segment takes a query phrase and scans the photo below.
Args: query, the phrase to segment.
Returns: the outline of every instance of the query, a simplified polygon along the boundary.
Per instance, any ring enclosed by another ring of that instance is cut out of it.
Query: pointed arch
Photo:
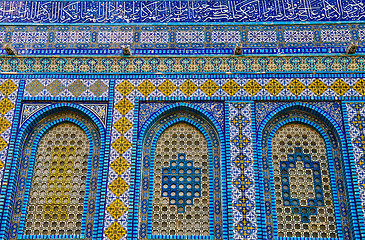
[[[258,193],[258,200],[270,194],[270,200],[265,199],[259,210],[263,215],[262,219],[265,223],[260,228],[261,230],[260,235],[264,238],[271,239],[278,234],[278,228],[279,224],[277,220],[279,216],[276,210],[276,198],[280,204],[283,200],[275,189],[281,189],[275,181],[274,176],[272,148],[273,144],[273,138],[276,132],[281,128],[295,124],[298,124],[299,129],[308,126],[307,131],[311,131],[309,128],[318,133],[325,143],[326,154],[328,163],[328,169],[330,173],[330,178],[334,208],[340,214],[336,214],[335,221],[337,228],[336,232],[340,238],[347,239],[351,237],[355,237],[358,232],[353,229],[357,227],[357,223],[350,223],[352,219],[357,218],[349,204],[354,204],[347,198],[352,190],[351,186],[351,182],[347,177],[345,173],[351,170],[350,163],[346,161],[348,154],[346,150],[346,139],[338,123],[322,110],[315,107],[307,103],[297,103],[285,104],[271,112],[258,128],[257,139],[259,159],[257,165],[259,170],[258,177],[263,179],[264,190],[260,190],[256,189]],[[309,237],[310,234],[305,236],[295,236],[289,233],[290,236],[284,236],[281,232],[278,236],[289,237]],[[325,233],[318,232],[318,237],[324,237]],[[312,230],[313,237],[317,236],[316,232]],[[265,220],[272,218],[271,224]],[[347,219],[344,223],[341,219]],[[284,199],[284,189],[282,196]]]
[[[137,236],[141,239],[150,239],[173,238],[172,233],[176,233],[172,226],[167,232],[152,226],[153,221],[158,224],[153,218],[153,210],[159,208],[152,208],[154,199],[159,199],[158,194],[169,196],[170,200],[174,201],[174,197],[165,192],[156,189],[152,186],[160,186],[164,181],[162,178],[156,185],[156,176],[160,180],[159,171],[163,170],[155,164],[156,158],[155,154],[159,151],[160,147],[161,137],[166,135],[171,136],[170,132],[177,128],[182,129],[191,129],[192,132],[200,132],[201,136],[205,139],[208,146],[207,151],[207,164],[210,168],[206,170],[202,168],[196,172],[206,171],[209,177],[204,177],[205,184],[202,176],[201,183],[205,186],[209,186],[209,192],[204,190],[200,193],[209,195],[207,208],[204,207],[205,210],[209,209],[209,217],[218,221],[213,221],[209,220],[209,229],[202,235],[203,230],[194,233],[182,232],[181,238],[193,237],[199,239],[222,239],[224,232],[224,227],[228,215],[224,211],[222,199],[227,194],[222,190],[227,188],[227,178],[222,176],[226,172],[221,168],[226,167],[222,160],[224,154],[222,138],[223,134],[222,130],[218,126],[218,122],[208,113],[199,107],[185,103],[176,103],[168,106],[156,112],[143,124],[137,134],[138,143],[135,147],[135,153],[132,164],[132,169],[136,169],[132,174],[132,178],[139,179],[131,188],[130,201],[131,205],[129,218],[130,220],[128,229],[131,229],[128,235],[128,239],[133,239],[133,236]],[[174,161],[178,161],[178,157],[183,157],[195,169],[195,160],[191,159],[189,153],[182,152],[177,154],[164,162],[166,168],[171,168]],[[176,209],[179,211],[185,211],[185,205]],[[190,205],[186,205],[186,209],[190,209]],[[203,197],[197,193],[197,198]],[[172,202],[169,202],[170,206],[174,207]],[[135,219],[143,219],[140,221],[135,221]],[[195,201],[192,197],[190,200]]]
[[[102,221],[98,213],[102,210],[98,204],[103,196],[102,194],[103,174],[100,170],[99,166],[104,166],[105,134],[105,129],[102,123],[95,114],[80,105],[69,103],[58,103],[47,106],[35,113],[22,124],[19,129],[14,151],[11,156],[11,160],[6,169],[12,173],[6,186],[2,188],[2,196],[15,196],[7,199],[3,207],[3,215],[4,219],[8,219],[5,232],[11,239],[19,236],[24,236],[24,232],[27,215],[28,202],[27,201],[32,181],[35,159],[41,139],[48,133],[59,126],[68,123],[77,127],[86,134],[88,140],[89,152],[87,163],[88,181],[85,181],[85,199],[82,217],[84,219],[80,227],[80,236],[84,236],[91,239],[94,231]],[[26,191],[21,194],[16,194],[20,191],[24,191],[18,187],[24,178],[23,174],[26,174]],[[96,216],[94,222],[85,221],[88,212]],[[24,150],[26,147],[31,149],[28,161],[26,158]],[[95,197],[89,198],[88,193],[93,193]],[[47,234],[46,239],[51,234]],[[40,238],[42,234],[37,237]]]

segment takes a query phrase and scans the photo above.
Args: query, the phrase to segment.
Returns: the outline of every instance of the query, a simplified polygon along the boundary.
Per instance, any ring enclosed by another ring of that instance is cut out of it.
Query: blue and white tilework
[[[276,31],[248,31],[248,42],[251,42],[256,43],[254,42],[267,43],[276,42],[277,40],[277,35]]]
[[[46,23],[64,24],[81,23],[94,23],[109,24],[122,23],[126,24],[135,23],[169,23],[173,22],[178,23],[198,23],[215,22],[219,23],[232,22],[238,23],[247,22],[296,22],[357,21],[364,19],[365,13],[362,0],[342,1],[331,0],[325,1],[313,1],[309,2],[305,1],[295,0],[288,2],[258,0],[250,2],[243,2],[239,0],[218,0],[212,1],[208,0],[196,1],[192,2],[183,0],[149,1],[78,1],[80,2],[58,0],[49,2],[29,0],[27,1],[17,1],[8,5],[6,1],[0,4],[0,23],[37,23],[41,22]]]
[[[213,31],[212,34],[212,42],[215,43],[237,43],[241,42],[241,38],[240,31]]]
[[[176,42],[179,43],[204,43],[205,41],[205,32],[203,31],[177,31],[176,34]]]
[[[88,53],[99,54],[114,53],[122,47],[116,44],[131,44],[131,48],[136,49],[138,54],[148,54],[148,49],[169,49],[168,54],[178,54],[181,47],[192,50],[204,48],[207,53],[223,53],[232,47],[234,43],[240,43],[245,48],[252,49],[247,53],[268,53],[260,49],[270,48],[269,54],[275,52],[279,48],[290,53],[328,52],[328,46],[332,47],[330,52],[342,53],[345,42],[358,41],[360,46],[365,46],[365,40],[364,33],[365,25],[360,23],[349,24],[343,23],[337,23],[313,24],[309,23],[301,24],[296,23],[272,24],[266,26],[251,25],[244,22],[242,26],[202,24],[195,25],[186,23],[181,25],[171,24],[158,26],[120,25],[107,26],[101,25],[86,26],[79,24],[71,27],[67,26],[52,27],[41,25],[27,25],[0,27],[0,42],[11,43],[18,51],[18,55],[37,55],[44,54],[51,55],[57,53],[65,53],[64,50],[75,50],[69,53],[78,55]],[[302,49],[296,43],[303,43],[306,48]],[[50,50],[58,50],[63,52],[54,52]],[[358,51],[365,51],[361,47]],[[94,50],[89,52],[84,50]]]
[[[313,31],[286,31],[285,30],[284,35],[285,42],[295,42],[293,43],[300,42],[313,42],[314,40],[314,36]]]
[[[86,103],[81,105],[87,108],[98,116],[101,121],[106,125],[107,104],[105,104],[101,103],[101,104],[94,103],[90,104]]]
[[[133,105],[132,105],[130,109],[122,113],[115,108],[121,101],[125,101],[131,104],[134,104],[135,97],[142,96],[139,92],[135,90],[131,90],[128,94],[123,95],[119,90],[115,90],[114,95],[114,110],[112,118],[111,141],[112,143],[116,141],[121,138],[125,138],[129,143],[133,143],[133,129],[132,125],[124,134],[120,132],[116,129],[115,124],[124,117],[131,125],[134,121],[134,109]],[[111,215],[108,211],[105,211],[104,218],[104,224],[103,239],[109,240],[105,233],[105,232],[115,221],[124,229],[127,230],[128,226],[128,211],[124,212],[116,221]],[[117,197],[108,187],[106,195],[106,206],[108,206],[112,203],[117,199],[118,199],[123,203],[125,207],[129,208],[129,186],[128,189],[119,196]],[[129,146],[121,155],[115,147],[110,147],[109,165],[122,156],[130,165],[132,158],[132,146]],[[108,177],[107,184],[108,186],[114,181],[118,178],[123,179],[128,186],[131,184],[130,173],[131,169],[127,168],[125,172],[120,175],[110,167],[108,169]],[[118,87],[126,79],[117,79],[114,86]],[[127,235],[123,233],[123,237],[119,240],[127,240]],[[130,81],[133,83],[135,81]]]
[[[354,157],[357,174],[360,198],[361,200],[362,210],[365,216],[365,102],[360,102],[358,103],[347,103],[346,105],[348,117],[348,121],[350,128],[350,133],[353,150]]]
[[[101,43],[131,43],[133,40],[133,31],[102,31],[98,33],[98,42]]]
[[[0,43],[2,43],[4,41],[6,32],[2,31],[0,31]]]
[[[230,144],[232,183],[233,224],[233,232],[235,240],[253,240],[257,239],[255,191],[254,167],[252,141],[251,103],[239,102],[234,102],[229,104]]]
[[[12,39],[12,43],[46,43],[48,39],[48,32],[13,32]]]
[[[141,37],[141,43],[167,43],[169,40],[169,32],[167,31],[142,31],[141,34],[140,39]]]
[[[0,79],[0,119],[1,123],[0,130],[1,128],[0,137],[0,183],[3,178],[4,171],[4,167],[2,167],[6,164],[7,158],[7,154],[10,141],[12,126],[11,128],[14,118],[14,114],[17,97],[18,91],[18,86],[20,81],[17,79]],[[6,83],[12,83],[14,88],[9,91],[1,91]]]
[[[359,40],[361,41],[365,41],[365,29],[360,29],[358,32]]]
[[[349,30],[322,30],[321,33],[321,38],[323,42],[347,42],[352,40],[351,34]]]
[[[28,118],[36,112],[50,105],[50,103],[24,103],[22,106],[21,120],[21,124],[25,122]]]
[[[59,32],[55,32],[55,42],[58,43],[86,43],[90,42],[90,39],[91,35],[89,31],[75,31],[69,32],[63,31],[65,32],[57,31]]]

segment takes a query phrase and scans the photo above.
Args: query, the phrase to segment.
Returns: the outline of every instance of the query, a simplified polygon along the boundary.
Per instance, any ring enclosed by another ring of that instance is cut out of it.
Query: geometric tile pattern
[[[346,105],[348,116],[348,122],[350,126],[350,135],[352,144],[356,170],[357,172],[358,183],[359,189],[359,193],[362,205],[362,209],[365,216],[365,102],[360,102],[358,103],[347,103]]]
[[[91,97],[107,97],[109,92],[108,88],[109,82],[108,80],[98,80],[90,79],[86,80],[82,79],[29,79],[26,84],[24,96],[27,97]]]
[[[107,211],[105,212],[104,225],[104,233],[106,239],[115,240],[126,239],[128,219],[129,193],[131,151],[132,141],[131,134],[133,131],[133,104],[134,92],[139,92],[140,96],[145,96],[137,90],[132,81],[125,80],[121,79],[116,81],[115,85],[113,122],[112,133],[112,147],[109,162],[110,160],[107,195]],[[156,88],[147,80],[140,88],[144,94],[150,94],[150,89],[154,90]]]
[[[321,78],[307,77],[296,78],[280,77],[258,77],[246,78],[227,74],[225,78],[214,78],[214,76],[198,79],[193,77],[189,78],[162,78],[158,76],[141,79],[123,78],[116,80],[115,88],[112,139],[112,144],[107,194],[107,207],[105,221],[105,237],[112,239],[125,239],[127,227],[127,214],[129,190],[130,179],[129,178],[133,128],[134,97],[230,97],[244,96],[251,97],[271,96],[290,97],[305,96],[310,97],[325,96],[341,97],[354,96],[365,96],[365,81],[360,77],[325,77]],[[241,108],[235,103],[230,105],[230,127],[235,130],[231,132],[231,155],[233,172],[231,177],[236,180],[244,181],[246,185],[242,186],[232,180],[233,215],[233,227],[235,239],[255,239],[257,233],[254,198],[254,191],[249,190],[254,187],[254,181],[249,170],[251,163],[238,162],[238,159],[244,157],[239,152],[244,152],[245,160],[250,159],[251,133],[246,130],[251,128],[251,122],[247,123],[247,128],[235,126],[232,120],[234,116],[243,115],[246,119],[251,120],[248,104],[241,103]],[[24,96],[33,97],[107,97],[109,80],[91,78],[87,80],[79,79],[63,79],[59,78],[26,80]],[[10,132],[9,130],[12,120],[18,85],[18,80],[0,79],[0,169],[5,163],[8,141]],[[241,132],[248,140],[236,138]],[[24,110],[31,111],[31,105],[24,105]],[[360,63],[354,62],[358,68],[362,67]],[[230,65],[222,63],[222,70],[224,64],[228,70]],[[358,167],[359,181],[362,173]],[[363,203],[365,204],[365,194],[362,194]],[[256,58],[258,67],[263,67]],[[240,145],[244,140],[246,147]],[[365,190],[365,186],[359,190]],[[181,67],[181,63],[176,63]],[[237,64],[234,68],[238,69]],[[241,226],[250,226],[245,228]]]
[[[20,167],[21,174],[29,177],[33,180],[25,182],[23,177],[16,179],[16,185],[14,201],[16,210],[11,219],[12,230],[10,234],[10,239],[25,238],[46,238],[65,238],[70,239],[75,238],[92,239],[93,234],[92,230],[97,222],[99,210],[96,204],[100,198],[100,184],[101,178],[99,178],[102,158],[101,157],[103,144],[99,132],[104,130],[89,118],[75,112],[67,111],[58,111],[45,117],[36,123],[32,131],[24,141],[24,146],[21,152]],[[35,158],[31,157],[34,152],[34,144],[38,144]],[[26,210],[28,205],[28,215],[21,210]],[[34,231],[28,231],[31,224]],[[36,161],[33,169],[32,158]],[[45,232],[48,226],[51,232]],[[79,134],[84,134],[79,138]],[[48,222],[44,223],[42,219]],[[80,127],[76,125],[80,123]],[[53,130],[57,130],[56,134]]]
[[[297,5],[289,7],[275,2],[258,2],[243,6],[236,2],[232,3],[222,0],[218,0],[214,3],[207,1],[199,2],[195,5],[185,4],[183,0],[175,1],[170,0],[162,5],[158,5],[156,1],[152,1],[146,6],[142,3],[132,3],[125,1],[108,5],[108,16],[103,15],[103,10],[105,10],[105,5],[96,5],[86,1],[77,9],[72,9],[73,3],[59,1],[55,1],[49,8],[54,8],[54,12],[50,12],[46,15],[42,16],[43,10],[38,8],[32,9],[32,4],[28,2],[14,6],[14,12],[12,17],[2,19],[2,23],[22,23],[22,25],[27,25],[27,23],[37,23],[41,22],[58,24],[93,23],[101,26],[118,23],[131,24],[136,23],[153,25],[153,23],[185,23],[188,27],[191,22],[198,23],[231,22],[235,23],[250,22],[261,22],[265,21],[276,22],[301,22],[325,21],[342,22],[355,21],[364,18],[365,13],[360,9],[354,12],[354,15],[348,15],[347,9],[351,9],[355,3],[362,3],[361,1],[345,2],[329,2],[317,3],[311,6],[316,8],[317,11],[311,9],[304,13],[300,10],[308,7],[305,2],[297,1],[293,2]],[[75,30],[75,28],[52,28],[56,30]],[[28,15],[24,16],[22,10],[28,8],[30,9]],[[333,14],[326,15],[331,8],[336,10],[336,15],[331,11]],[[263,5],[263,11],[254,11],[252,8],[256,9]],[[290,15],[277,15],[286,11],[290,11]],[[34,30],[41,31],[48,28],[30,28]],[[84,14],[87,10],[93,8],[93,13]],[[90,30],[95,28],[77,28],[79,30]],[[158,7],[160,13],[151,14]],[[103,29],[119,29],[110,27]],[[65,9],[71,9],[65,12],[61,11]],[[42,1],[33,1],[37,4]],[[129,12],[131,8],[135,8],[133,11]],[[19,28],[26,32],[27,29]],[[337,29],[348,29],[344,27]],[[326,26],[322,29],[329,29]],[[29,18],[28,16],[37,16]],[[222,29],[217,27],[213,29]]]
[[[234,78],[218,79],[151,79],[149,78],[142,81],[134,81],[131,79],[124,79],[116,88],[117,92],[126,97],[115,103],[116,107],[119,112],[124,115],[128,113],[133,107],[132,100],[128,100],[129,96],[154,97],[224,97],[249,96],[254,97],[258,96],[275,97],[301,97],[334,96],[332,97],[361,96],[365,96],[365,80],[362,78],[281,78],[242,78],[238,76]],[[27,80],[25,96],[41,97],[48,96],[93,97],[104,97],[108,95],[107,80],[83,80],[77,79],[76,81],[52,80],[47,81],[39,79],[34,80]]]
[[[260,170],[257,176],[260,181],[260,185],[257,189],[260,201],[260,216],[258,220],[260,232],[262,239],[288,238],[293,239],[306,238],[317,239],[321,238],[330,239],[335,238],[337,233],[339,239],[351,239],[349,212],[346,207],[349,203],[343,186],[348,183],[351,190],[351,183],[343,177],[350,161],[341,160],[342,154],[342,146],[346,142],[338,142],[337,136],[343,136],[342,132],[338,130],[338,135],[323,121],[310,114],[311,109],[305,111],[305,107],[312,108],[323,116],[328,116],[329,121],[338,128],[338,123],[333,120],[328,111],[315,106],[317,103],[342,105],[337,102],[312,102],[313,106],[308,103],[298,103],[298,108],[293,110],[288,107],[287,113],[281,103],[289,106],[294,104],[287,102],[271,101],[273,102],[255,103],[255,112],[258,142],[260,143],[256,168]],[[286,153],[285,140],[278,140],[276,136],[289,139],[287,148],[290,153],[300,153],[300,148],[294,148],[301,143],[300,138],[306,139],[308,135],[308,141],[302,141],[306,152],[312,156],[303,156],[305,161],[313,156],[313,160],[327,160],[319,164],[310,163],[309,167],[330,166],[324,171],[290,170],[285,167],[306,166],[298,163],[287,163],[297,157]],[[282,133],[275,135],[275,131],[280,131],[286,127],[301,121],[311,128],[313,133],[317,134],[322,140],[323,145],[320,151],[320,142],[310,135],[310,131],[306,130],[304,135],[300,136],[300,129],[295,129],[295,134],[287,133]],[[323,205],[330,210],[319,210],[318,214],[323,216],[308,216],[316,213],[315,209],[305,209],[306,204],[313,206],[311,199],[316,199],[318,205]],[[304,180],[294,188],[288,186],[289,180],[294,182]],[[331,184],[323,187],[324,191],[330,191],[326,194],[319,193],[322,188],[318,186],[321,182],[325,185],[329,183]],[[282,208],[279,206],[294,206],[300,203],[301,209]],[[305,224],[310,217],[310,226],[301,227],[300,224]],[[314,159],[314,154],[324,152],[325,156],[318,156]],[[293,216],[300,211],[305,215],[299,216]],[[323,196],[333,199],[322,201]],[[318,173],[322,176],[329,175],[320,180]],[[315,150],[309,150],[310,146],[315,146]],[[298,174],[305,174],[305,177],[298,177]],[[305,181],[313,182],[316,177],[315,183],[305,183]],[[279,188],[277,184],[281,184],[283,191]],[[336,234],[331,230],[338,228]],[[291,175],[288,180],[288,174],[296,174],[296,176]],[[335,113],[341,116],[342,111]],[[296,229],[303,229],[298,233]],[[330,217],[333,212],[335,217]],[[266,116],[266,112],[272,114]],[[260,120],[266,119],[266,123]],[[278,165],[275,161],[281,161]],[[313,140],[312,144],[309,139]],[[284,187],[285,183],[288,188]]]
[[[28,119],[31,115],[42,108],[46,107],[47,106],[51,104],[47,103],[28,103],[30,104],[24,103],[22,107],[21,118],[21,123],[22,123]]]
[[[0,79],[0,182],[3,177],[4,166],[6,162],[8,147],[11,132],[11,128],[14,116],[14,111],[15,103],[17,96],[19,80],[15,79]]]
[[[112,224],[106,229],[105,233],[107,237],[111,240],[118,240],[123,236],[126,234],[126,230],[117,222],[113,222],[113,224]]]
[[[324,56],[312,54],[314,55],[284,56],[271,56],[249,55],[230,57],[214,56],[198,57],[183,57],[179,56],[171,58],[162,56],[154,57],[142,57],[134,56],[127,58],[116,57],[112,59],[104,57],[95,56],[91,57],[66,57],[55,59],[51,57],[38,58],[40,57],[24,58],[20,56],[9,59],[2,59],[1,71],[6,72],[19,72],[26,73],[30,72],[39,73],[66,73],[71,74],[80,73],[110,73],[114,74],[119,73],[198,73],[251,73],[298,73],[298,72],[311,74],[316,73],[351,73],[355,72],[360,73],[364,71],[365,67],[364,57],[355,55],[347,56]],[[145,86],[147,92],[149,86]],[[66,88],[72,83],[68,83]]]
[[[252,239],[257,239],[257,235],[255,195],[255,184],[253,163],[252,135],[251,112],[251,104],[242,102],[234,102],[229,104],[230,139],[231,168],[232,178],[232,193],[233,215],[233,225],[234,239],[241,240]]]
[[[128,210],[124,204],[118,199],[117,199],[107,207],[107,211],[116,219],[117,219],[121,216]]]
[[[310,23],[298,24],[286,23],[283,28],[281,24],[271,24],[270,27],[254,26],[247,24],[247,13],[245,19],[240,21],[240,24],[233,29],[229,26],[220,26],[218,30],[214,24],[201,24],[196,28],[188,23],[165,26],[162,31],[153,26],[144,27],[128,22],[128,26],[117,24],[113,31],[107,31],[102,24],[86,31],[82,24],[76,24],[75,28],[58,30],[54,28],[37,32],[29,26],[22,24],[22,32],[17,31],[10,23],[6,31],[1,31],[0,40],[4,40],[5,36],[13,43],[17,43],[21,50],[35,49],[40,50],[46,46],[51,49],[79,49],[82,45],[82,50],[95,48],[94,42],[104,45],[109,44],[119,47],[128,44],[144,49],[163,49],[171,43],[190,48],[201,46],[211,49],[217,47],[210,43],[218,43],[224,47],[230,46],[230,43],[241,43],[247,48],[265,48],[270,47],[275,48],[279,46],[284,47],[298,47],[302,42],[307,47],[326,47],[329,42],[331,47],[341,47],[341,43],[353,40],[364,42],[364,35],[361,23],[348,24],[344,23],[331,23],[344,30],[330,30],[324,25]],[[206,17],[216,19],[220,17],[207,14],[204,9],[204,16],[194,17],[193,22]],[[128,7],[122,5],[127,9],[121,10],[120,5],[110,6],[115,11],[124,11],[128,14]],[[228,2],[219,2],[221,8],[232,9],[232,6],[222,6]],[[169,23],[175,22],[171,19],[184,19],[186,18],[179,16],[174,18],[170,16]],[[168,15],[164,13],[159,16],[157,22]],[[237,12],[228,15],[236,20]],[[124,16],[113,20],[113,25],[115,20],[126,20]],[[37,20],[37,23],[45,21],[47,17]],[[81,14],[74,20],[78,20],[85,16]],[[55,5],[55,15],[60,5]],[[152,6],[148,5],[140,7],[145,9]],[[132,21],[141,15],[134,15]],[[152,14],[154,9],[146,10]],[[244,10],[238,6],[235,10]],[[116,12],[111,16],[116,16],[120,12]],[[100,19],[94,17],[93,22]],[[86,19],[82,22],[90,21],[92,19]],[[359,15],[355,20],[362,19]],[[180,1],[167,1],[171,3]],[[64,16],[63,22],[68,17]],[[95,9],[96,6],[88,6]],[[60,17],[62,10],[60,14],[54,17]],[[51,22],[55,23],[53,18]],[[143,13],[139,13],[144,17]],[[28,44],[26,48],[24,44]]]

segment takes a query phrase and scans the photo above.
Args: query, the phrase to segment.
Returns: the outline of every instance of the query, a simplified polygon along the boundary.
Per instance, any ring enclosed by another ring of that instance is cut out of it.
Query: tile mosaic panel
[[[71,31],[73,32],[57,31],[59,32],[55,32],[55,43],[86,43],[90,42],[90,38],[91,36],[90,32],[86,31]]]
[[[333,56],[313,55],[311,56],[268,56],[264,57],[254,56],[230,57],[124,57],[62,57],[58,58],[44,57],[31,57],[27,58],[23,57],[0,58],[0,71],[6,73],[12,73],[17,72],[26,73],[30,72],[37,73],[144,73],[151,73],[155,74],[168,73],[212,73],[212,71],[216,73],[253,73],[257,74],[268,73],[306,73],[310,74],[323,73],[352,73],[356,72],[361,73],[365,71],[365,56]],[[337,85],[343,85],[343,82]]]
[[[6,32],[2,31],[0,31],[0,43],[4,42],[5,38],[5,36]]]
[[[49,103],[25,103],[22,105],[22,109],[21,116],[22,116],[20,121],[22,125],[30,116],[41,109],[46,107],[50,105]]]
[[[13,32],[12,41],[12,43],[46,43],[47,41],[48,36],[48,32]]]
[[[276,42],[277,40],[277,35],[276,31],[249,31],[248,34],[248,42],[258,43],[257,42],[263,43]]]
[[[99,97],[107,97],[109,93],[109,80],[101,79],[103,80],[87,79],[89,80],[69,79],[35,79],[31,80],[27,80],[24,96],[27,97],[36,97],[43,96],[54,97],[84,97],[88,98]]]
[[[102,31],[98,33],[98,43],[132,43],[133,41],[133,32],[131,31]]]
[[[263,200],[260,204],[261,215],[259,230],[264,239],[287,238],[303,238],[347,239],[358,238],[357,232],[350,232],[349,210],[354,214],[354,208],[349,207],[350,201],[347,197],[344,185],[351,185],[350,180],[344,177],[348,169],[347,150],[343,150],[343,143],[338,140],[344,136],[342,132],[334,133],[331,126],[326,124],[322,119],[304,110],[306,106],[311,108],[310,104],[300,103],[303,108],[299,107],[280,112],[278,110],[284,110],[280,102],[262,103],[269,108],[268,112],[277,112],[276,116],[264,123],[256,122],[258,128],[257,133],[259,149],[258,159],[262,159],[257,165],[261,172],[257,173],[262,185],[262,190],[257,188],[257,192]],[[256,116],[262,116],[261,106],[256,105]],[[315,109],[326,117],[326,112],[319,109]],[[328,119],[333,125],[332,119]],[[322,140],[312,141],[319,138]]]
[[[0,43],[12,44],[17,50],[19,55],[60,55],[64,53],[83,55],[87,54],[94,55],[107,55],[117,53],[123,45],[130,45],[135,55],[156,55],[145,50],[158,50],[165,55],[187,55],[192,53],[207,54],[233,54],[233,50],[236,44],[242,45],[246,54],[270,54],[285,53],[289,54],[308,53],[343,53],[351,40],[359,42],[358,52],[364,52],[365,42],[364,33],[365,25],[360,23],[349,24],[332,22],[323,24],[278,24],[255,26],[244,24],[227,26],[219,25],[192,25],[188,24],[178,25],[158,25],[150,26],[128,25],[98,25],[88,26],[84,25],[68,26],[36,25],[6,26],[0,27]],[[186,50],[194,50],[199,52],[190,52]]]
[[[354,0],[350,2],[340,2],[333,0],[329,0],[325,2],[309,2],[295,1],[291,4],[282,4],[277,1],[268,2],[261,0],[250,2],[244,2],[237,0],[221,0],[212,2],[208,0],[200,1],[192,3],[188,1],[137,1],[133,2],[127,1],[104,1],[98,2],[80,1],[76,4],[72,1],[27,1],[15,2],[12,4],[1,3],[0,22],[7,23],[17,22],[28,23],[36,23],[40,22],[49,23],[149,23],[192,22],[252,22],[301,21],[305,22],[310,21],[355,21],[363,19],[365,15],[364,9],[360,7],[356,8],[352,6],[362,6],[362,0]],[[44,9],[54,9],[54,11],[47,11]]]
[[[253,240],[257,239],[256,207],[255,196],[255,190],[254,167],[252,142],[251,103],[237,102],[229,103],[230,142],[231,167],[232,179],[232,193],[233,215],[233,236],[235,240],[244,240],[248,239]]]
[[[364,216],[365,214],[365,134],[364,130],[365,124],[365,106],[364,102],[360,102],[356,103],[347,103],[346,105],[348,117],[348,122],[350,126],[350,135],[352,144],[356,170],[357,174],[360,199],[361,199],[361,206]],[[365,225],[365,222],[361,223]]]
[[[14,117],[14,110],[16,102],[19,83],[20,81],[16,79],[0,79],[0,181],[3,179],[4,166],[7,160],[7,154],[8,148],[11,132],[11,128]]]
[[[315,97],[319,96],[332,97],[364,96],[365,82],[359,75],[343,77],[319,75],[315,78],[303,75],[300,77],[294,78],[287,75],[277,76],[264,75],[252,77],[227,74],[222,77],[194,76],[190,78],[178,78],[171,75],[168,79],[164,76],[158,75],[145,75],[140,78],[132,78],[128,76],[121,76],[116,80],[114,102],[113,125],[111,136],[113,142],[109,159],[110,165],[108,177],[108,188],[104,221],[104,239],[117,240],[126,238],[128,219],[130,172],[132,138],[133,134],[134,101],[135,97],[235,97],[242,96],[255,98],[263,96],[272,97]],[[246,122],[251,119],[250,104],[236,102],[229,105],[230,120],[232,175],[233,221],[234,239],[257,239],[256,210],[254,189],[252,144],[251,131],[251,122]],[[85,77],[77,79],[69,78],[39,78],[33,79],[29,77],[26,81],[24,96],[31,97],[108,97],[109,80],[95,78],[89,79]],[[330,103],[311,103],[314,106],[329,113],[336,122],[341,123],[342,117],[338,118],[341,112],[341,107],[337,102]],[[16,89],[20,80],[11,80],[15,85],[8,82],[0,87],[4,99],[8,97],[15,105]],[[23,113],[25,118],[44,105],[23,105]],[[101,119],[105,119],[105,106],[94,106],[86,106],[99,115]],[[210,103],[203,107],[208,111],[215,112],[222,108]],[[236,118],[244,118],[246,126],[242,126],[234,120]],[[266,116],[263,112],[257,115],[257,121]],[[152,113],[160,108],[157,103],[156,108],[148,110]],[[4,133],[0,133],[2,138],[5,132],[10,132],[10,126]],[[267,108],[268,114],[271,108]],[[217,62],[211,61],[212,65]],[[12,94],[14,100],[10,99]],[[7,126],[5,121],[3,126]],[[144,117],[148,118],[148,114]]]
[[[204,43],[205,41],[205,32],[203,31],[177,31],[176,34],[176,42],[179,43]]]
[[[285,42],[291,42],[295,43],[306,42],[313,42],[314,40],[314,32],[312,31],[286,31],[285,30],[284,35]]]
[[[229,77],[232,75],[225,75],[221,78],[215,78],[211,79],[206,76],[187,78],[179,78],[172,76],[168,79],[160,75],[150,78],[150,75],[139,79],[131,80],[125,80],[122,84],[117,86],[117,90],[126,96],[130,96],[132,101],[132,96],[155,97],[260,97],[356,97],[365,96],[365,80],[362,78],[345,76],[346,78],[329,77],[309,78],[305,76],[298,78],[285,78],[265,76],[251,76],[239,75],[234,78]],[[30,97],[104,97],[108,96],[108,80],[102,79],[84,79],[71,80],[53,79],[26,79],[25,96]],[[131,102],[125,99],[121,102],[116,104],[116,108],[124,114],[130,111],[132,106]],[[334,109],[337,113],[338,108]]]
[[[140,39],[141,39],[141,43],[167,43],[169,40],[169,32],[165,31],[144,31],[139,34],[141,34]]]
[[[359,37],[360,42],[361,41],[365,41],[365,29],[360,29],[358,33]]]
[[[112,123],[113,125],[111,133],[112,142],[112,146],[109,159],[110,167],[108,170],[108,187],[106,197],[106,202],[107,206],[104,217],[104,239],[117,240],[126,240],[128,221],[129,194],[130,176],[132,141],[134,114],[134,97],[143,95],[137,91],[135,83],[126,79],[119,79],[115,82],[116,90],[114,94],[114,107]]]
[[[215,43],[237,43],[241,42],[240,33],[239,31],[213,31],[212,34],[212,42]]]
[[[321,37],[324,43],[325,42],[346,42],[351,41],[351,35],[349,30],[322,30],[321,33]]]

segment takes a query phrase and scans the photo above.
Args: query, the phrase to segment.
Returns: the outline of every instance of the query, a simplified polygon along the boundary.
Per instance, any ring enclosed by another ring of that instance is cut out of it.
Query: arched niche
[[[87,239],[93,239],[93,232],[100,223],[98,213],[100,209],[102,174],[99,169],[104,163],[104,147],[105,131],[101,124],[92,114],[88,115],[81,110],[89,111],[80,107],[75,107],[68,104],[56,104],[40,111],[35,114],[21,126],[17,140],[18,147],[14,153],[11,166],[13,168],[18,165],[18,169],[14,171],[14,178],[9,183],[8,192],[14,191],[13,204],[9,215],[10,221],[8,239],[25,238],[36,238],[40,239],[81,237]]]
[[[222,206],[223,197],[226,192],[222,192],[222,145],[217,130],[207,118],[187,108],[164,111],[153,120],[145,130],[138,133],[138,137],[141,144],[136,147],[135,178],[139,180],[132,191],[131,198],[132,209],[130,219],[138,215],[138,223],[134,224],[130,222],[129,229],[133,229],[127,237],[131,239],[138,234],[138,239],[171,239],[176,238],[223,239],[223,225],[225,221]]]
[[[263,239],[273,239],[277,236],[283,238],[290,237],[299,238],[350,239],[354,237],[351,222],[352,213],[348,200],[347,180],[344,175],[348,166],[344,163],[345,157],[342,146],[342,139],[334,126],[320,114],[311,109],[300,107],[290,106],[279,111],[263,124],[259,133],[261,137],[258,142],[259,146],[258,175],[262,182],[262,187],[259,195],[261,208],[259,209],[263,214],[264,223],[259,231]]]

